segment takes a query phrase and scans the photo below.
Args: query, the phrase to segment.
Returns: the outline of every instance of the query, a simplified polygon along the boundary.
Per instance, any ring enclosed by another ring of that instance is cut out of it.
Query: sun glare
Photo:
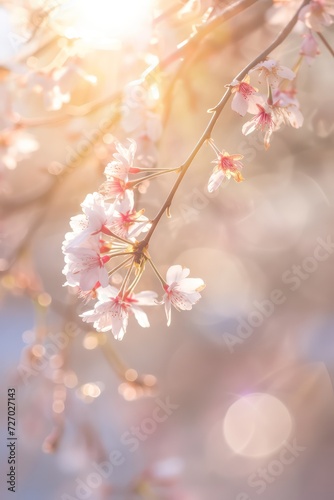
[[[80,38],[89,43],[98,44],[102,47],[104,42],[106,43],[112,40],[122,40],[126,38],[135,38],[139,36],[147,36],[148,29],[147,28],[151,15],[153,0],[70,0],[64,2],[60,9],[55,13],[54,22],[64,35],[69,38]]]

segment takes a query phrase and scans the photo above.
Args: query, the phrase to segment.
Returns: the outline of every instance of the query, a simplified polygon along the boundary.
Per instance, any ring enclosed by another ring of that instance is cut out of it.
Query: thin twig
[[[260,0],[239,0],[225,8],[221,13],[205,24],[196,26],[196,31],[186,40],[179,45],[176,50],[160,61],[154,66],[148,69],[143,75],[144,78],[148,78],[158,71],[159,72],[165,69],[174,62],[184,57],[187,52],[193,50],[195,46],[209,34],[222,24],[254,4]]]
[[[334,58],[334,51],[330,44],[329,43],[326,39],[322,34],[323,33],[317,32],[317,34],[320,39],[325,46]]]
[[[191,164],[203,145],[210,137],[216,123],[220,115],[231,95],[231,88],[229,87],[220,101],[212,110],[213,114],[207,126],[192,152],[184,163],[180,167],[181,171],[170,192],[165,202],[153,221],[152,225],[145,238],[142,242],[142,248],[145,248],[148,244],[162,216],[170,207],[175,194],[185,175]],[[285,28],[280,33],[273,42],[242,70],[234,79],[240,81],[247,75],[250,70],[263,60],[276,48],[284,41],[291,32],[298,20],[300,10],[311,1],[309,0],[304,0],[300,7]]]

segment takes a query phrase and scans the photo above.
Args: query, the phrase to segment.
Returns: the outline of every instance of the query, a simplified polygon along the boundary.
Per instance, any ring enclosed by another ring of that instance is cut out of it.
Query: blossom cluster
[[[247,113],[254,116],[242,126],[242,132],[245,136],[257,130],[264,132],[264,148],[269,149],[272,134],[284,125],[290,125],[295,128],[301,127],[303,123],[303,116],[299,108],[299,103],[296,97],[294,87],[286,88],[283,84],[294,81],[296,75],[290,68],[283,66],[277,61],[273,59],[267,59],[254,66],[241,81],[235,79],[227,86],[230,90],[233,97],[231,105],[233,111],[244,117]],[[211,139],[209,143],[217,156],[213,162],[215,167],[208,183],[208,191],[212,192],[219,188],[224,179],[234,179],[237,183],[244,180],[240,171],[243,167],[242,160],[243,156],[239,154],[229,154],[226,150],[220,151]],[[251,75],[257,75],[257,84],[264,86],[268,94],[261,93],[258,88],[251,84]]]
[[[300,110],[299,102],[296,96],[297,91],[295,86],[296,72],[274,59],[265,59],[254,66],[241,80],[235,79],[227,86],[230,90],[233,97],[231,106],[233,111],[244,117],[247,113],[254,116],[242,125],[242,134],[248,135],[257,130],[264,133],[264,148],[269,149],[272,134],[288,124],[294,128],[300,128],[303,124],[303,116]],[[312,0],[300,10],[298,18],[304,25],[306,32],[302,34],[303,38],[300,51],[300,56],[305,59],[308,64],[312,64],[315,58],[320,52],[315,36],[325,27],[329,26],[333,23],[332,16],[334,12],[334,2],[330,0]],[[233,179],[237,182],[244,180],[240,171],[243,167],[241,161],[244,157],[239,154],[229,154],[226,150],[220,151],[210,139],[210,144],[215,152],[217,158],[213,161],[215,167],[208,183],[208,191],[212,192],[219,188],[224,179]],[[287,9],[287,2],[280,0],[276,0],[276,6]],[[266,93],[257,89],[258,85],[265,89]],[[251,77],[256,79],[255,84],[251,83]],[[296,64],[296,69],[300,67],[300,62]]]
[[[177,265],[170,266],[164,279],[152,260],[148,250],[149,241],[161,216],[151,220],[144,215],[145,210],[135,207],[134,189],[144,192],[143,183],[162,174],[181,170],[157,168],[155,146],[161,135],[161,121],[157,112],[159,90],[157,85],[148,86],[144,78],[126,85],[121,108],[121,128],[138,142],[130,138],[127,147],[118,142],[112,161],[106,167],[104,172],[106,179],[97,192],[88,195],[82,204],[82,214],[73,217],[70,223],[72,231],[66,235],[63,247],[66,265],[63,272],[66,276],[68,286],[77,287],[81,295],[87,300],[96,299],[94,308],[82,314],[83,320],[93,324],[97,330],[103,332],[111,330],[115,337],[120,340],[124,335],[131,312],[142,327],[149,327],[149,321],[142,307],[164,304],[168,326],[171,321],[171,305],[180,310],[189,310],[199,299],[204,283],[200,278],[188,278],[189,270]],[[304,124],[296,89],[296,77],[303,57],[310,65],[319,51],[315,36],[323,27],[331,25],[334,8],[331,0],[312,0],[299,10],[298,19],[306,29],[300,51],[299,59],[292,69],[273,58],[258,58],[226,86],[226,102],[231,97],[231,109],[242,117],[249,116],[240,129],[245,136],[257,131],[262,132],[265,150],[269,148],[273,134],[286,125],[298,129]],[[232,154],[218,148],[211,137],[204,134],[215,155],[213,171],[209,177],[207,189],[211,192],[217,190],[225,179],[242,182],[243,156],[237,152]],[[134,292],[144,272],[146,263],[150,264],[162,286],[163,294],[161,300],[155,291]],[[276,1],[276,7],[282,3],[286,7],[285,2]],[[57,80],[62,81],[62,74]]]
[[[301,23],[300,27],[302,31],[302,37],[303,39],[300,50],[300,55],[305,58],[306,62],[310,65],[314,62],[315,57],[320,54],[319,46],[317,40],[317,36],[321,36],[323,29],[332,25],[333,21],[332,17],[334,14],[334,4],[333,0],[311,0],[300,9],[298,18]],[[268,21],[285,25],[287,17],[298,8],[300,4],[299,0],[290,0],[287,2],[284,0],[275,0],[274,7],[274,11],[271,11],[271,15]]]
[[[97,299],[93,309],[81,314],[84,321],[93,324],[97,331],[104,332],[111,330],[116,339],[122,339],[127,327],[129,317],[132,313],[141,327],[149,327],[149,320],[142,307],[164,304],[167,318],[167,325],[171,323],[171,305],[178,310],[190,310],[201,296],[199,292],[205,286],[200,278],[188,278],[189,269],[174,265],[169,268],[165,280],[161,275],[152,260],[148,252],[148,240],[140,239],[143,235],[147,235],[153,224],[144,214],[144,209],[136,210],[134,202],[134,190],[142,179],[130,179],[137,173],[150,173],[146,168],[135,166],[136,142],[131,139],[128,148],[118,143],[112,160],[105,168],[106,181],[102,185],[99,192],[88,194],[81,205],[82,213],[71,218],[70,224],[72,231],[66,234],[62,249],[65,256],[65,266],[63,272],[67,278],[66,285],[78,288],[80,295],[88,301]],[[162,286],[163,295],[160,301],[155,291],[134,292],[144,271],[147,261],[151,264]],[[112,281],[115,276],[120,277],[121,285],[119,289],[114,286]]]

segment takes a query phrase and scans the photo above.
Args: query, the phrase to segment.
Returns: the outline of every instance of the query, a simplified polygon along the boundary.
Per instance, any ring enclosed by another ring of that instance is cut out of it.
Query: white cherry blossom
[[[65,254],[65,265],[63,272],[67,279],[66,285],[72,286],[79,286],[82,291],[89,291],[95,288],[98,281],[102,287],[106,287],[108,284],[108,272],[105,265],[110,259],[110,256],[106,255],[101,255],[100,250],[100,243],[98,237],[96,236],[86,241],[86,246],[73,247],[69,248]]]
[[[334,15],[334,4],[333,0],[312,0],[311,2],[302,8],[299,14],[299,19],[304,22],[307,27],[317,32],[322,31],[323,26],[330,26],[333,22],[332,17],[330,17]]]
[[[157,304],[157,294],[152,291],[144,291],[137,294],[131,294],[123,297],[119,295],[119,290],[111,286],[97,290],[98,301],[95,305],[94,309],[86,312],[81,315],[84,322],[93,323],[97,331],[102,332],[111,331],[117,340],[122,340],[127,328],[129,316],[130,313],[133,313],[139,325],[145,328],[150,326],[146,313],[141,308],[141,306],[152,306]]]
[[[68,248],[78,246],[91,236],[94,235],[105,232],[108,234],[108,226],[112,225],[113,219],[114,205],[106,202],[101,194],[95,192],[87,195],[84,201],[81,205],[83,213],[71,218],[70,224],[73,231],[72,233],[67,233],[65,237],[64,248]]]
[[[197,303],[201,296],[199,292],[205,287],[203,280],[198,278],[188,278],[190,271],[188,268],[183,268],[179,265],[173,265],[168,269],[166,277],[166,285],[164,286],[165,294],[163,297],[163,302],[165,305],[165,309],[167,320],[167,325],[171,325],[171,308],[172,304],[177,310],[191,310],[193,305]]]
[[[289,68],[285,66],[280,65],[279,62],[273,59],[269,59],[262,62],[256,65],[250,72],[259,72],[258,78],[260,83],[265,83],[269,84],[273,88],[277,88],[281,81],[285,79],[289,80],[293,80],[296,76],[294,72]]]
[[[131,238],[138,237],[143,232],[147,232],[151,226],[149,219],[143,215],[144,210],[136,211],[134,208],[134,199],[132,191],[126,191],[123,199],[115,204],[115,209],[112,222],[110,226],[111,231],[122,238]]]
[[[250,81],[249,75],[245,75],[247,76],[241,81],[235,80],[230,84],[232,94],[234,94],[231,105],[232,110],[243,116],[251,109],[253,109],[257,101],[256,93],[257,95],[258,90],[249,83]]]
[[[320,54],[319,46],[315,38],[311,32],[308,33],[303,35],[303,40],[300,51],[300,54],[304,56],[308,65],[311,65],[314,61],[316,56]]]
[[[136,143],[133,139],[129,139],[130,145],[128,148],[124,147],[121,143],[117,143],[116,146],[117,153],[113,153],[113,160],[109,163],[107,165],[104,172],[107,178],[107,179],[114,178],[120,179],[124,181],[127,181],[129,173],[136,173],[139,171],[134,166],[134,159],[137,147]]]

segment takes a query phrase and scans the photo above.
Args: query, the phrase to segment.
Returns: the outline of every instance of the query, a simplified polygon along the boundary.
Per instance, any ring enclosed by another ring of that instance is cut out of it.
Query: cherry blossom
[[[127,328],[129,316],[130,313],[133,313],[139,325],[145,328],[150,326],[146,313],[141,308],[141,306],[153,306],[157,304],[157,294],[152,291],[144,291],[137,294],[130,294],[122,297],[119,292],[115,287],[109,286],[105,288],[97,290],[98,300],[93,309],[82,314],[83,321],[90,323],[94,323],[94,328],[100,332],[112,331],[114,337],[118,340],[122,340]]]
[[[302,114],[299,108],[300,108],[298,100],[295,95],[295,90],[279,90],[277,89],[274,94],[273,97],[274,104],[273,107],[274,112],[277,116],[279,122],[280,120],[286,124],[291,126],[295,128],[300,128],[303,124],[304,119]]]
[[[99,191],[105,199],[110,199],[114,200],[117,199],[121,199],[125,194],[128,189],[127,182],[119,178],[115,177],[111,177],[101,185]]]
[[[186,278],[190,274],[190,270],[179,265],[173,265],[168,269],[166,277],[166,283],[164,286],[165,294],[163,297],[163,302],[165,305],[165,309],[167,320],[167,325],[170,326],[171,322],[171,306],[173,305],[178,311],[183,310],[191,310],[193,305],[197,303],[201,296],[199,292],[206,286],[201,278]]]
[[[267,150],[270,145],[270,141],[272,133],[280,128],[282,124],[290,125],[295,128],[299,128],[303,123],[303,116],[299,109],[299,104],[296,98],[288,91],[281,91],[277,89],[272,96],[273,102],[271,105],[263,99],[262,104],[257,104],[258,111],[252,119],[244,124],[242,128],[242,134],[247,135],[257,130],[264,132],[264,145]]]
[[[254,98],[258,91],[259,90],[249,84],[251,78],[247,75],[242,81],[234,80],[230,85],[232,94],[234,94],[231,105],[232,109],[242,116],[244,116],[248,112],[250,108],[256,104],[256,98]]]
[[[301,46],[300,53],[302,55],[306,58],[307,64],[310,65],[314,62],[315,57],[320,54],[320,52],[318,44],[315,38],[311,32],[308,33],[303,35],[303,41]]]
[[[0,131],[0,168],[2,166],[10,170],[12,170],[16,168],[18,162],[29,156],[33,152],[39,149],[39,143],[33,135],[20,128],[13,127]]]
[[[272,107],[267,104],[268,103],[263,103],[263,105],[257,104],[258,111],[254,117],[249,121],[244,124],[242,128],[242,132],[244,135],[248,135],[256,130],[261,130],[259,131],[265,132],[264,141],[265,148],[268,149],[270,145],[270,141],[273,131],[279,127],[279,123],[275,119]]]
[[[81,206],[84,213],[71,218],[70,224],[73,231],[72,233],[67,233],[64,248],[74,247],[79,245],[92,235],[102,232],[109,234],[108,226],[112,224],[113,219],[114,205],[106,202],[101,194],[95,192],[87,195]]]
[[[131,139],[129,139],[130,144],[128,148],[124,147],[120,142],[116,143],[116,148],[117,152],[113,154],[113,159],[106,167],[104,173],[107,179],[107,181],[103,183],[100,189],[100,193],[107,199],[116,199],[123,198],[127,190],[129,190],[128,183],[129,174],[134,173],[138,173],[139,169],[134,166],[134,161],[137,145],[135,141]]]
[[[259,83],[266,83],[272,87],[277,88],[282,79],[292,80],[295,78],[295,74],[290,68],[280,65],[279,62],[273,59],[269,59],[262,62],[256,65],[250,72],[259,72]]]
[[[121,124],[124,131],[136,140],[138,144],[139,156],[145,156],[146,151],[149,150],[151,156],[157,157],[157,151],[155,145],[160,138],[162,133],[162,123],[161,118],[158,112],[159,102],[159,90],[156,84],[150,86],[144,85],[143,80],[138,80],[132,82],[126,86],[124,93],[124,99],[123,103]]]
[[[113,154],[113,160],[109,163],[107,165],[104,171],[107,178],[119,178],[117,179],[127,180],[130,173],[136,173],[139,171],[134,166],[134,160],[137,147],[136,143],[133,139],[129,139],[130,145],[127,149],[120,142],[116,143],[116,148],[117,152]]]
[[[312,0],[310,3],[302,8],[299,14],[299,19],[304,22],[307,27],[317,32],[321,31],[323,26],[330,26],[333,22],[331,16],[334,15],[334,4],[333,0]]]
[[[24,78],[22,78],[21,84],[31,88],[34,92],[43,94],[45,108],[47,111],[62,109],[63,105],[70,102],[72,92],[78,77],[86,81],[91,84],[96,84],[97,80],[94,75],[89,75],[82,70],[78,64],[78,63],[73,60],[69,60],[66,65],[60,68],[53,68],[49,70],[31,72]]]
[[[151,226],[148,218],[143,215],[144,210],[136,211],[134,208],[134,199],[132,191],[126,191],[123,200],[122,200],[115,204],[115,209],[112,222],[110,226],[111,231],[122,238],[131,238],[138,237],[140,233],[148,231]]]
[[[240,160],[242,160],[243,156],[239,154],[233,154],[231,155],[225,151],[219,152],[217,148],[214,145],[213,147],[217,155],[217,159],[212,162],[216,164],[212,174],[209,179],[208,186],[208,190],[210,193],[218,189],[224,179],[225,178],[229,179],[233,178],[236,182],[240,182],[244,180],[240,172],[243,167],[243,165]]]
[[[73,247],[67,248],[65,255],[65,265],[63,272],[67,279],[66,285],[73,287],[74,286],[79,286],[82,291],[90,291],[97,287],[96,286],[98,281],[102,287],[106,287],[109,283],[108,276],[108,272],[105,265],[110,259],[110,255],[101,255],[99,241],[97,237],[90,239],[86,246]]]

